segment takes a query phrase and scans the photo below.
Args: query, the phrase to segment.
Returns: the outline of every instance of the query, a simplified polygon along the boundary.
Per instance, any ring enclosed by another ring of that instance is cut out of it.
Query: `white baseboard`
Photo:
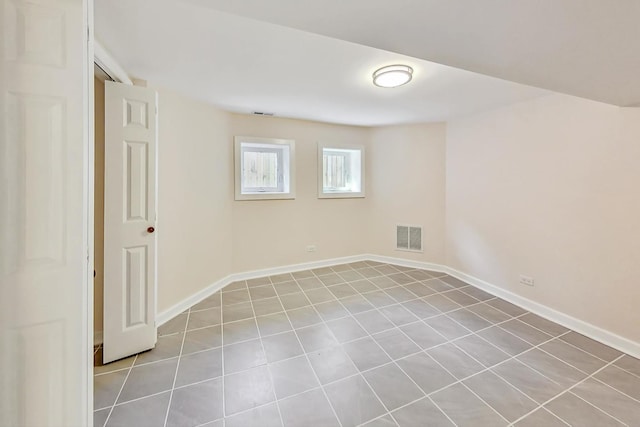
[[[637,358],[640,358],[640,344],[594,325],[576,318],[467,274],[444,265],[371,254],[358,255],[264,269],[232,274],[210,285],[197,293],[166,310],[157,314],[155,323],[159,326],[231,283],[235,281],[299,271],[367,260],[429,270],[446,273],[542,317],[559,324]]]
[[[93,345],[95,346],[103,343],[103,331],[94,331],[94,343]]]
[[[164,311],[157,313],[156,318],[156,325],[160,326],[179,314],[208,297],[229,284],[236,281],[299,271],[324,267],[340,264],[357,262],[368,259],[366,255],[358,255],[297,264],[263,269],[231,274],[221,279]]]
[[[524,309],[563,326],[616,349],[637,358],[640,358],[640,343],[631,340],[587,322],[576,318],[564,313],[489,283],[475,277],[446,266],[444,272],[479,288],[495,296],[503,299]]]

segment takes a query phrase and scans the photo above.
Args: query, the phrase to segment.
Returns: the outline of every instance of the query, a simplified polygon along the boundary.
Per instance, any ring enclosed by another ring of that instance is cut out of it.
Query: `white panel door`
[[[89,121],[91,105],[89,37],[90,0],[0,0],[0,208],[0,426],[84,426],[92,423],[91,405],[92,329],[89,318],[93,296],[90,280],[89,248],[92,243],[92,176],[93,152]]]
[[[105,173],[104,266],[104,317],[103,362],[106,363],[153,348],[156,342],[155,310],[156,292],[156,228],[156,92],[147,88],[106,81],[105,86]]]

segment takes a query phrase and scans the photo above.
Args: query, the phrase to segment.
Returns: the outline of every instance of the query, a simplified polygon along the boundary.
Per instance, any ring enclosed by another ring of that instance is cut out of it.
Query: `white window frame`
[[[295,199],[295,140],[268,138],[234,136],[235,154],[235,200],[262,200]],[[243,181],[243,159],[245,151],[262,152],[272,152],[278,154],[278,186],[276,190],[270,188],[250,187],[245,187]]]
[[[332,143],[324,143],[318,142],[318,171],[317,176],[318,194],[318,198],[365,198],[365,149],[363,145],[336,144]],[[326,190],[324,186],[324,154],[325,150],[338,152],[343,151],[359,151],[360,155],[360,191],[355,191],[339,189]]]

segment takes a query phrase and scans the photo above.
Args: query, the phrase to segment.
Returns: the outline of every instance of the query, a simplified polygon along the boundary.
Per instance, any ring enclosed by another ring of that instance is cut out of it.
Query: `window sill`
[[[264,193],[255,193],[235,194],[235,201],[265,200],[295,200],[295,194],[289,193]]]
[[[365,198],[365,196],[364,192],[332,192],[328,193],[322,193],[318,194],[318,198],[321,199],[327,199],[350,198]]]

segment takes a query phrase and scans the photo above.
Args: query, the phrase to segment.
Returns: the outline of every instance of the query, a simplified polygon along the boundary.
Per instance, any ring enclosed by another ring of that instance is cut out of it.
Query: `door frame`
[[[84,62],[84,84],[86,92],[83,124],[85,128],[86,155],[84,168],[86,172],[85,179],[85,190],[86,206],[83,214],[86,240],[87,267],[83,287],[86,293],[86,308],[83,313],[83,332],[84,340],[83,345],[86,352],[87,366],[85,371],[86,379],[86,401],[84,406],[86,410],[86,425],[93,426],[94,369],[94,352],[92,351],[94,344],[93,318],[94,314],[94,226],[95,193],[94,189],[95,171],[94,163],[95,159],[94,86],[93,82],[94,74],[94,0],[83,0],[86,9],[84,25],[87,31],[86,50],[86,56]]]

